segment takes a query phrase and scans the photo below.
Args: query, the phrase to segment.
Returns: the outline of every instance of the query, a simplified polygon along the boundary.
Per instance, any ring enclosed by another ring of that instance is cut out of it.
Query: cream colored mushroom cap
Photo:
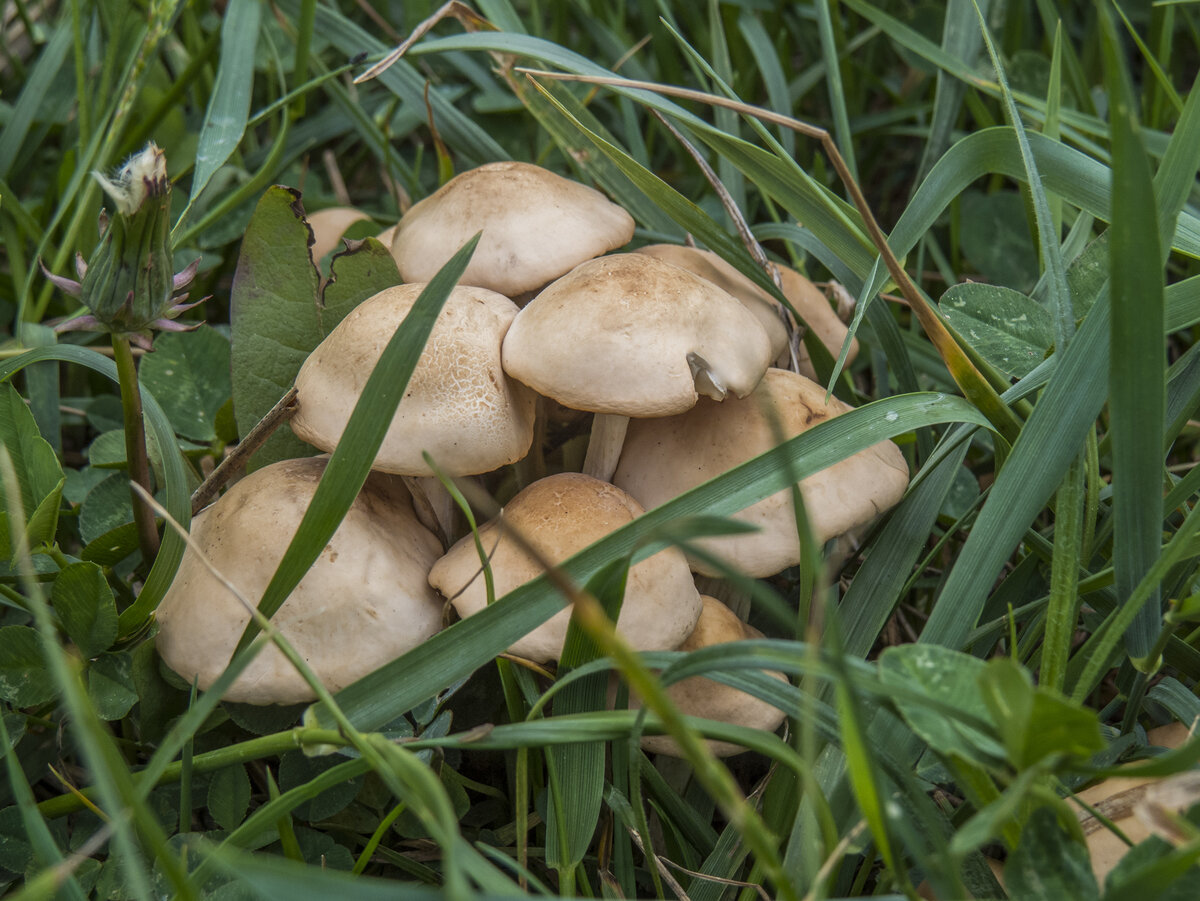
[[[571,408],[634,417],[661,417],[691,409],[699,396],[697,384],[706,380],[737,396],[747,395],[758,383],[772,358],[769,338],[752,313],[719,287],[687,271],[643,254],[612,254],[582,264],[543,290],[517,317],[504,341],[503,360],[506,372],[539,392]]]
[[[770,369],[755,392],[743,400],[728,399],[718,404],[704,399],[690,412],[669,418],[631,421],[613,481],[650,509],[776,446],[774,423],[787,439],[852,408],[833,397],[826,405],[824,387],[787,370]],[[908,484],[908,467],[897,445],[886,440],[806,478],[800,484],[809,520],[817,541],[823,542],[867,523],[900,500]],[[750,576],[766,577],[800,561],[799,543],[790,490],[770,496],[731,517],[760,527],[759,533],[696,540],[696,544]],[[695,557],[690,561],[694,570],[709,576],[721,574]]]
[[[836,360],[848,332],[846,324],[841,321],[821,290],[806,277],[786,266],[776,265],[784,295]],[[816,373],[806,350],[801,343],[799,358],[799,369],[802,374],[815,379]],[[856,337],[851,343],[846,362],[851,362],[858,356],[859,344]]]
[[[772,359],[777,359],[787,348],[788,334],[782,318],[783,307],[771,296],[716,253],[682,245],[654,244],[640,247],[634,252],[645,254],[687,270],[713,283],[727,292],[752,312],[770,339]]]
[[[642,508],[624,492],[607,483],[578,473],[564,473],[539,480],[518,493],[503,509],[505,527],[518,532],[551,563],[559,563],[642,514]],[[635,564],[630,570],[617,630],[638,650],[662,650],[675,647],[692,631],[702,607],[683,554],[671,547]],[[486,607],[486,589],[472,535],[457,542],[432,568],[428,582],[449,598],[461,616],[469,617]],[[479,529],[480,537],[489,554],[497,598],[542,574],[541,567],[510,538],[494,519]],[[508,648],[511,653],[539,662],[559,659],[571,614],[566,607]]]
[[[743,691],[707,678],[698,676],[684,679],[666,686],[666,693],[684,715],[700,717],[716,721],[774,732],[783,721],[785,714],[779,708]],[[703,609],[693,631],[677,650],[692,651],[720,644],[764,637],[760,631],[741,621],[733,611],[714,597],[702,595]],[[676,742],[668,735],[645,735],[640,741],[645,751],[683,757]],[[724,757],[743,752],[746,748],[733,743],[709,740],[708,745],[715,755]],[[631,693],[629,707],[635,709],[641,706],[640,698]],[[787,677],[777,671],[768,671],[768,675],[785,682]]]
[[[400,479],[374,472],[315,563],[271,619],[327,688],[335,692],[426,640],[442,626],[442,602],[426,583],[426,573],[442,550],[436,538],[416,521],[407,492]],[[308,458],[275,463],[248,475],[192,520],[191,534],[204,554],[250,603],[257,605],[306,510],[325,467],[325,458]],[[188,548],[172,584],[157,611],[157,647],[165,663],[189,682],[196,678],[201,689],[207,689],[227,665],[250,617],[243,605]],[[255,704],[292,704],[315,699],[308,685],[274,645],[265,646],[224,695],[227,700]]]
[[[484,233],[459,283],[486,287],[511,297],[547,284],[581,262],[626,244],[633,236],[634,222],[630,215],[598,191],[531,164],[516,162],[494,162],[462,173],[410,208],[402,217],[392,244],[393,255],[405,281],[429,281],[457,250],[480,230]]]
[[[417,477],[434,475],[421,456],[426,449],[441,468],[456,476],[488,472],[524,457],[532,441],[536,397],[528,388],[506,377],[501,366],[500,344],[518,309],[504,296],[482,288],[460,286],[453,289],[436,322],[379,451],[373,469]],[[410,283],[386,289],[353,309],[305,361],[296,379],[299,408],[290,425],[297,436],[322,450],[332,451],[340,439],[365,383],[387,344],[425,287]]]

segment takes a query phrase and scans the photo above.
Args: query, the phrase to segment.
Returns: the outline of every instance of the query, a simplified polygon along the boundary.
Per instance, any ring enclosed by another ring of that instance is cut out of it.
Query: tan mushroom
[[[769,338],[754,316],[724,290],[691,273],[643,254],[614,254],[583,263],[542,291],[518,316],[505,339],[503,354],[504,369],[516,379],[568,407],[609,415],[597,419],[585,472],[607,480],[611,473],[628,418],[669,416],[692,408],[701,394],[718,400],[729,394],[745,397],[760,381],[772,355]],[[609,436],[598,443],[597,434]]]
[[[426,574],[442,550],[436,538],[417,522],[400,479],[373,472],[326,548],[271,620],[329,689],[334,692],[416,646],[438,631],[442,620],[442,602],[426,583]],[[324,457],[282,461],[251,473],[193,519],[191,533],[203,555],[256,607],[309,504],[326,465]],[[244,606],[189,549],[156,614],[160,629],[156,644],[165,663],[187,680],[206,690],[228,663],[250,617]],[[314,700],[313,691],[274,645],[264,647],[223,696],[228,700],[254,704],[288,704]]]
[[[306,218],[313,234],[312,256],[315,261],[319,261],[332,251],[339,248],[342,236],[356,223],[370,218],[367,213],[352,207],[330,207],[307,214]]]
[[[788,332],[783,323],[784,315],[791,322],[791,313],[785,314],[781,305],[766,292],[719,256],[712,252],[678,245],[657,244],[645,246],[637,250],[686,269],[718,285],[741,302],[756,315],[771,337],[774,359],[780,367],[786,365]],[[771,264],[780,277],[780,286],[784,295],[833,356],[837,358],[848,331],[821,291],[803,275],[786,266]],[[816,372],[802,342],[798,351],[798,372],[816,380]],[[848,351],[847,364],[856,358],[860,346],[855,338]]]
[[[405,281],[429,281],[454,252],[482,228],[483,235],[459,283],[489,288],[511,297],[536,289],[565,273],[579,263],[624,245],[631,239],[635,224],[629,214],[596,190],[525,162],[495,162],[462,173],[408,210],[399,223],[391,249]]]
[[[492,569],[497,598],[542,574],[541,566],[510,537],[507,530],[518,532],[551,563],[559,563],[642,514],[642,508],[624,492],[607,483],[576,473],[564,473],[539,480],[518,493],[505,507],[501,518],[488,522],[478,530]],[[662,650],[676,647],[693,629],[702,605],[681,552],[670,547],[631,567],[617,629],[638,650]],[[466,536],[451,548],[431,569],[428,581],[452,602],[459,614],[466,617],[483,610],[487,602],[485,582],[472,536]],[[565,608],[511,646],[509,652],[541,663],[560,657],[571,613]]]
[[[535,395],[524,386],[505,377],[499,354],[502,340],[517,311],[516,305],[501,295],[483,288],[460,286],[452,290],[430,336],[372,468],[415,477],[434,475],[421,454],[427,450],[441,468],[453,475],[469,475],[491,471],[523,457],[532,442]],[[356,307],[307,358],[296,379],[299,408],[290,425],[297,436],[324,451],[334,450],[364,386],[389,340],[408,314],[424,286],[409,284],[388,288]]]
[[[696,676],[677,681],[666,687],[667,695],[683,714],[741,726],[774,732],[784,720],[786,714],[777,707],[743,691],[704,677]],[[733,611],[713,597],[702,595],[703,609],[693,631],[676,650],[688,652],[720,644],[764,637],[760,631],[741,621]],[[640,744],[645,751],[679,757],[683,754],[674,739],[667,735],[644,735]],[[733,743],[711,740],[706,743],[715,755],[725,757],[744,752],[746,748]],[[641,699],[631,692],[628,705],[633,710],[641,706]],[[786,675],[776,671],[767,671],[768,675],[787,683]]]
[[[785,440],[851,408],[834,397],[826,404],[824,388],[799,374],[771,368],[757,389],[746,399],[730,399],[718,404],[703,398],[692,411],[670,418],[632,421],[613,481],[651,509],[764,452]],[[818,543],[865,525],[899,501],[908,485],[908,468],[897,445],[886,440],[806,478],[800,484],[809,521]],[[748,575],[764,578],[799,562],[800,550],[791,494],[786,489],[739,512],[733,518],[760,527],[756,533],[697,540],[695,544]],[[691,558],[692,569],[709,577],[722,574],[698,558]]]

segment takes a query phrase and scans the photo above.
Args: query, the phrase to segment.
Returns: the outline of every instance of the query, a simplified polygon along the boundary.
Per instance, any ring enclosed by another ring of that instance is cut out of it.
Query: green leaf
[[[193,331],[180,333],[164,332],[155,339],[154,352],[144,357],[139,368],[139,377],[143,388],[151,393],[162,407],[178,434],[196,441],[208,443],[216,439],[215,424],[216,414],[231,395],[229,341],[217,330],[205,326]]]
[[[322,327],[329,332],[356,306],[381,291],[402,282],[396,263],[389,250],[373,237],[368,237],[352,245],[348,249],[333,255],[330,277],[322,289]]]
[[[133,519],[129,479],[124,471],[114,473],[94,487],[81,504],[79,518],[80,537],[89,545]]]
[[[276,403],[291,386],[306,356],[328,334],[317,299],[319,276],[310,254],[311,231],[304,219],[299,192],[276,185],[263,193],[244,236],[231,291],[232,396],[239,433],[245,435]],[[251,468],[312,453],[311,447],[293,436],[288,429],[278,429],[251,460]]]
[[[363,777],[359,776],[352,779],[344,780],[294,808],[293,815],[299,819],[312,822],[328,819],[340,812],[353,801],[361,786]],[[315,758],[307,756],[299,751],[281,755],[278,773],[278,783],[281,791],[286,792],[306,784],[331,768],[345,761],[341,758],[334,756]]]
[[[1035,811],[1024,826],[1017,849],[1009,857],[1005,867],[1006,887],[1010,897],[1022,901],[1058,901],[1069,898],[1078,901],[1099,898],[1099,890],[1089,862],[1087,849],[1069,836],[1059,824],[1053,808],[1044,807]]]
[[[122,719],[139,700],[133,677],[133,658],[127,653],[101,655],[88,670],[88,695],[97,714],[102,720],[113,721]]]
[[[68,565],[60,572],[52,587],[52,603],[69,638],[75,643],[84,658],[93,658],[106,651],[118,635],[118,613],[113,595],[100,567],[93,563],[83,562]]]
[[[939,305],[947,321],[987,362],[1011,378],[1022,378],[1040,364],[1054,341],[1053,319],[1046,309],[1024,294],[1002,286],[977,283],[966,283],[953,286],[942,296]]]
[[[242,822],[248,810],[251,797],[251,785],[244,766],[239,763],[217,770],[214,774],[208,790],[208,810],[222,828],[232,831]]]
[[[1081,706],[1056,693],[1034,687],[1028,671],[1009,658],[997,658],[988,662],[976,681],[987,705],[996,721],[1012,762],[1019,769],[1030,768],[1049,755],[1058,753],[1076,757],[1085,757],[1105,747],[1096,713]]]
[[[221,51],[217,74],[197,146],[189,204],[197,198],[214,174],[229,158],[240,143],[248,121],[254,77],[255,49],[258,39],[262,5],[255,0],[231,0],[224,13],[221,34]]]
[[[57,510],[62,488],[65,483],[62,469],[52,448],[39,434],[33,415],[16,390],[9,384],[0,389],[0,441],[8,451],[20,488],[20,501],[27,520],[25,531],[31,547],[53,540],[57,524]],[[12,552],[4,490],[0,487],[0,559],[7,559]],[[53,500],[50,508],[41,507],[49,499]]]
[[[44,703],[54,698],[59,692],[49,672],[43,655],[40,637],[34,629],[24,626],[7,626],[0,629],[0,697],[8,701],[16,707],[27,707]]]
[[[1034,286],[1038,275],[1037,255],[1029,236],[1026,217],[1020,194],[1015,191],[1002,191],[986,194],[976,191],[966,191],[961,196],[961,223],[960,238],[963,253],[978,271],[990,281],[1020,291],[1028,291]]]
[[[992,719],[979,683],[985,665],[982,660],[967,654],[931,645],[909,644],[889,648],[881,655],[879,665],[880,679],[884,684],[914,688],[931,698],[986,722]],[[967,760],[1002,759],[1005,750],[995,736],[983,732],[971,725],[948,717],[943,711],[910,700],[897,698],[895,704],[906,724],[939,755],[955,754]]]

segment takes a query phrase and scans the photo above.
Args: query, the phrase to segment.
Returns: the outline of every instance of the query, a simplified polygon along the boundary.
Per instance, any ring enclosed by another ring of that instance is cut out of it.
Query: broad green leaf
[[[143,387],[153,395],[162,407],[178,434],[196,441],[208,443],[217,438],[214,425],[217,412],[230,396],[230,347],[228,339],[214,329],[204,326],[196,330],[180,333],[165,332],[157,336],[154,345],[154,352],[144,357],[139,368],[139,377]]]
[[[258,0],[231,0],[223,15],[220,62],[216,69],[217,75],[199,138],[189,204],[199,196],[213,175],[231,156],[242,139],[248,119],[254,78],[255,48],[257,44],[262,7]]]
[[[1099,729],[1099,719],[1095,713],[1054,692],[1034,687],[1028,672],[1009,658],[997,658],[988,662],[976,677],[977,686],[993,716],[1013,764],[1020,769],[1032,768],[1052,753],[1083,758],[1102,749],[1105,744]]]
[[[293,809],[292,814],[302,820],[313,822],[325,820],[337,814],[353,801],[363,781],[359,777],[340,782],[336,785],[321,792]],[[297,750],[284,755],[279,759],[278,782],[281,792],[287,792],[304,785],[343,761],[337,757],[309,757]]]
[[[1025,295],[1003,286],[976,283],[954,285],[942,297],[939,306],[948,323],[990,364],[1011,378],[1022,378],[1041,363],[1054,341],[1053,321],[1049,311]]]
[[[975,190],[968,190],[959,195],[960,219],[959,236],[963,253],[972,266],[990,282],[1019,291],[1029,291],[1038,278],[1038,259],[1029,235],[1025,209],[1019,193],[1013,190],[985,194]]]
[[[68,636],[75,644],[84,658],[93,658],[107,650],[118,635],[118,614],[112,592],[99,566],[92,563],[77,563],[64,567],[53,584],[51,600]]]
[[[299,192],[279,186],[269,188],[260,200],[243,239],[231,293],[232,393],[238,431],[244,436],[290,388],[306,356],[328,333],[317,298],[319,277],[310,252],[311,231],[304,219]],[[252,458],[251,468],[284,459],[312,455],[312,448],[281,427]]]
[[[1051,807],[1044,807],[1035,811],[1023,827],[1020,841],[1015,851],[1009,856],[1005,867],[1006,887],[1011,897],[1029,901],[1058,901],[1069,898],[1078,901],[1099,898],[1099,890],[1089,862],[1087,849],[1065,832]]]
[[[133,520],[133,514],[128,475],[122,471],[114,473],[94,487],[88,494],[80,508],[79,522],[80,536],[86,544],[90,544],[110,532]]]
[[[105,721],[117,721],[126,716],[139,699],[133,679],[133,659],[128,653],[103,654],[88,668],[87,681],[88,695],[98,716]]]
[[[0,697],[17,707],[26,707],[41,704],[52,699],[59,693],[46,664],[39,635],[34,629],[24,626],[7,626],[0,629]]]
[[[985,666],[984,662],[968,654],[934,646],[911,644],[888,648],[881,656],[879,664],[880,678],[886,684],[911,687],[945,704],[986,721],[992,720],[978,682]],[[911,701],[897,700],[896,705],[907,724],[938,754],[955,754],[966,760],[973,761],[1004,758],[1004,749],[995,736],[949,717],[943,712]]]
[[[357,305],[383,290],[402,282],[396,263],[389,250],[372,236],[355,243],[348,249],[334,255],[331,264],[331,276],[322,289],[322,303],[321,324],[323,329],[330,331]]]
[[[207,800],[209,811],[220,826],[227,830],[233,830],[243,821],[248,810],[251,797],[251,785],[244,766],[240,762],[216,771],[210,783]]]
[[[57,525],[58,500],[65,482],[61,467],[51,446],[39,434],[32,414],[21,397],[10,384],[0,388],[0,441],[8,451],[20,489],[20,502],[26,518],[25,532],[32,549],[44,542],[52,541]],[[0,559],[7,559],[12,551],[7,510],[2,486],[0,488]],[[52,499],[52,507],[38,511],[47,499]]]

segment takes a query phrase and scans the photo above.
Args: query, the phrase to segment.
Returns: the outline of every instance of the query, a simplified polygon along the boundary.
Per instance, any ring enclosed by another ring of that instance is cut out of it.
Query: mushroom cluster
[[[384,439],[366,488],[321,559],[273,619],[331,689],[360,677],[436,631],[446,598],[461,618],[475,614],[488,603],[474,537],[462,536],[436,495],[425,452],[449,475],[481,478],[525,457],[538,433],[536,412],[551,401],[595,418],[583,473],[563,472],[534,481],[512,496],[499,517],[478,529],[498,597],[541,574],[536,557],[556,563],[692,487],[847,409],[805,376],[770,365],[793,360],[787,349],[797,325],[774,299],[712,253],[662,246],[612,254],[633,237],[633,218],[596,191],[525,163],[495,163],[461,174],[409,210],[388,236],[404,284],[386,289],[354,309],[309,356],[298,376],[294,433],[321,451],[334,450],[371,371],[428,280],[463,242],[482,230],[475,256],[444,305]],[[249,604],[257,601],[311,494],[324,462],[309,460],[277,464],[244,479],[195,521],[194,536],[208,559],[234,582]],[[636,649],[688,649],[757,635],[726,607],[698,592],[691,573],[712,574],[703,562],[668,548],[631,567],[617,628]],[[225,665],[247,620],[243,609],[190,552],[160,611],[159,646],[168,665],[206,688]],[[884,442],[800,482],[812,523],[822,541],[860,528],[898,500],[907,483],[907,468],[895,444]],[[771,576],[801,559],[789,491],[740,513],[760,531],[701,544],[704,551],[754,576]],[[707,679],[689,679],[672,688],[684,711],[775,729],[783,712]],[[255,703],[285,703],[311,696],[279,655],[267,650],[237,682],[228,697]],[[846,333],[819,292],[797,274],[779,270],[784,293],[834,354]],[[390,636],[377,653],[365,654],[348,634],[335,664],[302,644],[307,633],[345,631],[327,619],[344,606],[369,630]],[[557,661],[562,651],[569,615],[565,610],[515,643],[508,652],[538,662]],[[229,607],[229,624],[202,628],[196,605]],[[399,569],[420,570],[421,589],[400,588]],[[391,595],[411,594],[422,613],[398,612]],[[671,741],[647,737],[647,748],[671,753]],[[242,573],[237,554],[251,561]]]

